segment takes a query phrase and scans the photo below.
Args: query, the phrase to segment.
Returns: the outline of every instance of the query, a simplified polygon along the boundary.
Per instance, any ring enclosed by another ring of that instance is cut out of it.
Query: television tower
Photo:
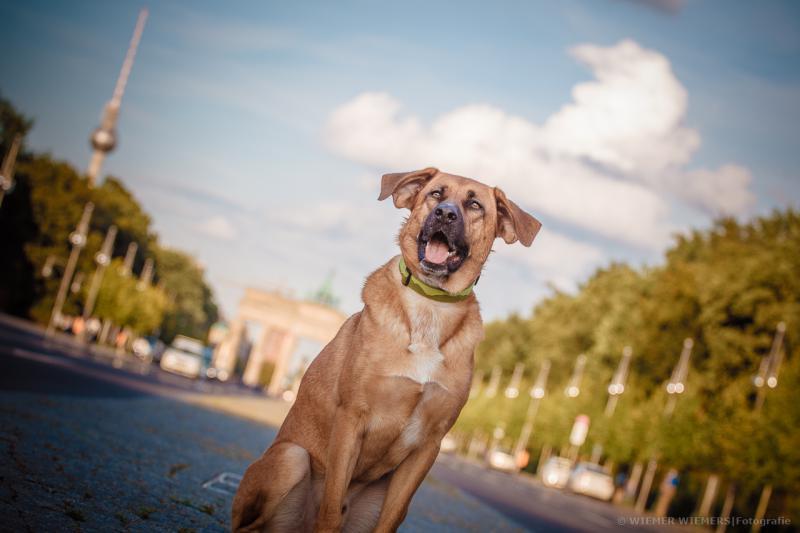
[[[100,126],[89,136],[93,151],[87,172],[88,185],[93,188],[106,155],[116,147],[117,139],[115,128],[124,91],[126,86],[148,14],[148,10],[144,7],[139,14],[131,41],[127,52],[111,100],[106,104]]]

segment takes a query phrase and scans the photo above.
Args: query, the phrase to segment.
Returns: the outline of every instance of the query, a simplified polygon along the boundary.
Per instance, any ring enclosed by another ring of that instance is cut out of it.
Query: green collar
[[[407,267],[402,256],[399,262],[399,268],[403,284],[407,286],[424,297],[440,302],[459,302],[464,300],[472,294],[474,283],[458,293],[450,293],[442,289],[430,286],[414,276]]]

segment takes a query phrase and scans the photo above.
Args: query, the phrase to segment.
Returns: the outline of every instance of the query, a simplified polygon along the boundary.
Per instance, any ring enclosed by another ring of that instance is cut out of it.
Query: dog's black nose
[[[435,218],[439,221],[445,224],[449,224],[457,221],[460,217],[460,212],[455,204],[448,202],[443,202],[438,204],[434,212]]]

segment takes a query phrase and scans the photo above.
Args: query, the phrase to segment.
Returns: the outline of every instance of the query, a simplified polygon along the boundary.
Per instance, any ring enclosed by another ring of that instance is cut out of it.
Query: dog
[[[472,376],[474,350],[484,335],[479,306],[472,290],[490,253],[495,238],[530,246],[542,224],[521,209],[500,190],[471,179],[428,168],[412,172],[383,175],[379,201],[392,196],[395,207],[411,210],[397,237],[401,253],[367,277],[362,293],[363,310],[348,318],[332,341],[317,356],[304,375],[296,399],[270,448],[246,470],[232,507],[232,530],[238,532],[394,532],[404,519],[413,496],[437,457],[441,440],[454,424],[468,397]]]

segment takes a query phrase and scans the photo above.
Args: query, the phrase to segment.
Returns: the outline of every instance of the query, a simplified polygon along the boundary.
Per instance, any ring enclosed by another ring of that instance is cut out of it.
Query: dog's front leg
[[[364,415],[344,406],[340,406],[336,413],[328,447],[328,452],[323,495],[314,530],[317,533],[337,532],[341,529],[344,499],[360,452],[364,429]]]
[[[384,502],[375,531],[375,533],[394,532],[405,518],[411,499],[433,464],[439,452],[440,445],[438,439],[433,439],[410,454],[397,468],[392,475]]]

